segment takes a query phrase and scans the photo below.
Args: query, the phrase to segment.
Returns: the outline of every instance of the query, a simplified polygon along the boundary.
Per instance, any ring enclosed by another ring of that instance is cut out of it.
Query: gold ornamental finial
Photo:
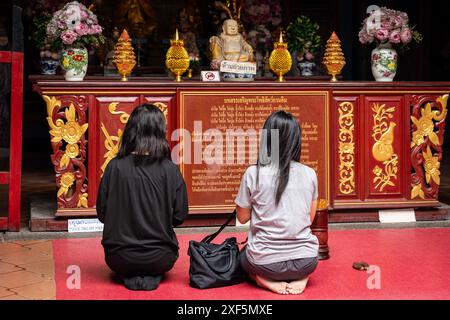
[[[336,82],[337,80],[336,75],[339,75],[346,63],[345,58],[341,46],[341,42],[335,32],[333,32],[327,43],[324,56],[323,63],[326,67],[329,73],[332,77],[331,81]]]
[[[277,82],[281,82],[285,81],[283,76],[291,69],[292,63],[292,58],[288,50],[288,44],[283,41],[282,30],[280,30],[279,42],[274,42],[274,49],[271,53],[269,59],[269,67],[278,77]]]
[[[115,47],[115,53],[113,58],[113,62],[116,66],[118,70],[118,73],[122,76],[121,81],[128,81],[127,75],[128,76],[136,64],[135,56],[130,37],[126,29],[124,29]]]
[[[184,41],[179,39],[178,29],[176,29],[175,36],[175,40],[170,40],[171,46],[168,50],[166,54],[166,59],[165,63],[167,68],[175,75],[175,80],[180,83],[181,79],[181,75],[189,68],[190,62],[188,53],[184,46]]]

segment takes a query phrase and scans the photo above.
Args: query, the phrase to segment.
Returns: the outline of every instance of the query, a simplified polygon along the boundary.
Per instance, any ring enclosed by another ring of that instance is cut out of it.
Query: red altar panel
[[[403,96],[366,96],[364,100],[365,120],[364,134],[366,143],[364,149],[365,162],[366,166],[364,171],[365,183],[365,200],[376,201],[381,199],[385,202],[389,199],[396,199],[403,200],[408,199],[405,188],[408,168],[406,165],[406,158],[403,147],[406,142],[404,137],[405,127],[404,129],[403,117],[408,115],[404,111],[404,100]]]

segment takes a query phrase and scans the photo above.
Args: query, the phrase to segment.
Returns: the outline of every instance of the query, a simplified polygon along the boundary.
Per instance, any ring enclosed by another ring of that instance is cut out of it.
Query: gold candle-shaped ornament
[[[190,64],[189,57],[188,53],[184,47],[184,41],[179,39],[178,30],[177,28],[175,38],[174,40],[170,40],[171,46],[168,50],[166,54],[166,67],[176,76],[175,80],[180,83],[181,80],[181,75],[188,69]]]
[[[131,74],[132,70],[136,64],[136,61],[133,47],[132,46],[131,40],[126,29],[124,29],[115,47],[115,53],[113,58],[113,62],[118,70],[118,73],[122,76],[121,81],[128,81],[127,76]]]
[[[274,43],[274,49],[271,53],[269,59],[269,67],[278,77],[277,81],[281,82],[285,81],[283,76],[291,69],[292,63],[292,59],[290,54],[288,50],[288,43],[283,42],[283,38],[282,31],[280,31],[279,41]]]
[[[337,80],[336,76],[340,74],[342,70],[346,63],[344,55],[341,48],[341,42],[335,32],[333,32],[327,43],[324,56],[323,63],[326,67],[329,73],[332,77],[331,81],[336,82]]]

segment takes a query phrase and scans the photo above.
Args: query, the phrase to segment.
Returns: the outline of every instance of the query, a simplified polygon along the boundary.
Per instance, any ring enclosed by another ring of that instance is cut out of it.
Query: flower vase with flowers
[[[392,45],[402,46],[403,49],[408,49],[408,44],[413,41],[419,43],[423,40],[420,33],[409,26],[409,19],[406,13],[382,7],[372,11],[369,17],[364,20],[359,35],[359,39],[362,44],[372,43],[373,42],[377,43],[377,47],[371,51],[371,59],[372,73],[376,81],[385,81],[383,82],[393,81],[397,70],[398,56],[397,52]]]
[[[47,26],[47,33],[48,41],[52,46],[62,49],[62,61],[61,65],[66,72],[64,77],[68,81],[82,81],[87,72],[88,58],[88,53],[86,47],[90,45],[98,47],[100,43],[104,43],[104,38],[102,35],[102,29],[98,22],[96,15],[82,4],[76,1],[65,4],[62,9],[55,12],[51,20]]]

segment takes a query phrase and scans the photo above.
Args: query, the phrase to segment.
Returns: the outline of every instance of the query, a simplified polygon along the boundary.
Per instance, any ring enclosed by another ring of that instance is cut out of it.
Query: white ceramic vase
[[[398,56],[396,50],[392,48],[391,42],[378,45],[371,53],[371,59],[372,73],[376,81],[384,82],[388,82],[393,81],[397,71],[397,64]]]
[[[62,66],[65,71],[65,81],[83,81],[87,71],[88,63],[88,53],[86,48],[67,48],[62,51]]]

